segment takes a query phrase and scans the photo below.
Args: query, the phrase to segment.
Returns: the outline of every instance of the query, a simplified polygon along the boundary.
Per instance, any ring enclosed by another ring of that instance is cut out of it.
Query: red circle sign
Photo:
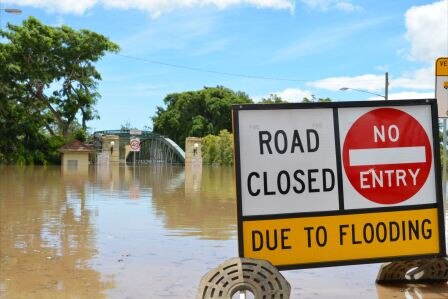
[[[140,149],[140,140],[137,138],[133,139],[131,139],[130,142],[130,147],[132,151],[139,151]]]
[[[348,131],[343,144],[342,157],[345,172],[351,184],[362,196],[373,202],[383,204],[395,204],[405,201],[413,196],[422,188],[428,177],[431,168],[432,158],[431,146],[427,134],[421,124],[413,117],[407,113],[393,108],[379,108],[366,113],[357,119]]]

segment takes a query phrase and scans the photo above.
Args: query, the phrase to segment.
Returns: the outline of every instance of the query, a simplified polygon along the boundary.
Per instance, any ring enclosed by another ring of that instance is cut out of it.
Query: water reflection
[[[111,164],[97,168],[92,168],[87,172],[63,172],[57,167],[0,167],[0,298],[194,298],[200,278],[211,268],[237,255],[235,190],[233,168],[201,167],[197,165],[181,166],[120,166]],[[374,281],[379,269],[379,264],[286,271],[283,273],[292,286],[291,298],[448,298],[447,285],[411,285],[377,286]]]
[[[137,166],[138,167],[111,165],[105,168],[98,168],[96,172],[98,192],[110,192],[109,197],[119,196],[121,198],[127,197],[133,200],[145,198],[151,202],[155,213],[164,223],[168,235],[189,236],[195,236],[206,239],[217,239],[224,240],[236,236],[236,213],[235,190],[233,178],[233,167],[210,167],[193,164],[185,167],[169,165]]]
[[[117,284],[125,285],[129,282],[119,270],[131,255],[144,255],[144,247],[149,256],[143,260],[147,267],[154,264],[153,257],[164,260],[170,249],[155,246],[154,242],[178,244],[183,236],[209,240],[228,240],[236,235],[236,212],[231,168],[185,168],[181,166],[122,166],[110,164],[103,167],[92,168],[87,171],[63,171],[58,167],[0,167],[0,277],[0,297],[15,298],[31,296],[37,298],[103,298],[113,296]],[[177,266],[190,260],[177,253],[168,258]],[[197,244],[189,243],[182,247],[191,249],[184,254],[189,255],[197,251]],[[141,249],[131,250],[133,245],[138,241]],[[162,264],[160,269],[170,267]],[[171,278],[165,277],[165,284]]]
[[[104,290],[113,286],[113,281],[103,281],[100,273],[92,268],[89,261],[96,253],[95,244],[95,230],[92,219],[92,212],[86,205],[86,191],[85,184],[87,177],[72,176],[62,178],[59,168],[23,167],[1,167],[0,186],[0,233],[1,269],[0,273],[1,293],[6,298],[27,298],[31,296],[38,298],[62,298],[87,297],[102,298]]]
[[[236,211],[235,192],[233,180],[233,169],[229,167],[221,167],[217,168],[211,167],[196,167],[193,165],[187,165],[183,171],[175,171],[171,174],[166,174],[163,176],[171,176],[172,180],[163,180],[166,182],[171,182],[170,188],[166,188],[161,192],[156,190],[153,194],[153,201],[154,207],[158,214],[163,216],[166,228],[175,234],[189,236],[198,236],[205,239],[228,239],[236,235]]]

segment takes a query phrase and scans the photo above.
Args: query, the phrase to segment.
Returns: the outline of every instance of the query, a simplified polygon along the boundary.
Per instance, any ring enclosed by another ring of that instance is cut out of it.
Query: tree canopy
[[[93,65],[108,52],[117,52],[120,48],[104,36],[88,30],[75,30],[67,26],[54,27],[43,24],[34,17],[30,17],[19,26],[8,24],[7,30],[0,30],[0,131],[3,138],[0,145],[0,161],[14,162],[14,157],[8,157],[8,151],[15,150],[14,143],[18,135],[35,143],[40,139],[47,148],[44,140],[45,136],[67,138],[77,130],[87,128],[86,122],[97,117],[94,106],[100,96],[96,89],[101,76]],[[80,116],[80,123],[76,119]]]
[[[165,108],[158,106],[155,114],[152,118],[153,122],[153,132],[167,136],[173,140],[183,148],[186,137],[203,137],[209,135],[218,135],[223,129],[232,132],[231,115],[231,104],[248,104],[253,102],[246,93],[240,91],[236,92],[221,86],[216,87],[206,87],[197,91],[189,91],[169,94],[164,98]],[[276,94],[271,94],[266,98],[262,98],[259,103],[266,104],[271,104],[288,103]],[[331,98],[316,98],[313,94],[310,98],[303,97],[302,103],[319,102],[330,102]]]
[[[222,129],[232,130],[231,117],[231,104],[239,104],[252,103],[252,101],[246,93],[242,92],[236,92],[221,86],[215,87],[206,87],[197,91],[189,91],[169,94],[165,97],[164,102],[167,108],[157,107],[156,115],[152,117],[154,132],[167,136],[183,147],[185,142],[185,138],[189,136],[202,137],[210,134],[217,135]]]

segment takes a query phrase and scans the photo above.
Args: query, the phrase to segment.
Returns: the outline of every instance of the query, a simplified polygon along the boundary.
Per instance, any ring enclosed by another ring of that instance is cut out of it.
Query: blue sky
[[[340,101],[382,99],[369,94],[352,90],[340,91],[340,87],[350,87],[384,95],[385,71],[390,75],[389,98],[394,99],[434,98],[434,62],[437,57],[448,56],[448,0],[439,1],[271,0],[14,0],[0,0],[2,8],[19,8],[24,12],[20,15],[1,14],[1,27],[8,22],[17,24],[29,16],[35,16],[45,24],[57,26],[65,24],[77,29],[87,29],[101,33],[120,45],[120,54],[107,54],[97,65],[103,79],[99,84],[101,98],[96,107],[101,118],[88,123],[92,130],[116,129],[126,122],[139,129],[152,126],[151,118],[155,113],[157,106],[163,106],[163,98],[170,93],[201,89],[205,86],[221,85],[237,91],[244,91],[255,101],[274,93],[291,102],[300,101],[306,96],[327,97]]]

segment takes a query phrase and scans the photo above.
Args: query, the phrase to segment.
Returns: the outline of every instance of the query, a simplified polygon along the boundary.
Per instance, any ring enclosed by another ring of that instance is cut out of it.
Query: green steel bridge
[[[120,162],[132,163],[135,157],[136,162],[140,164],[150,164],[154,163],[173,164],[183,164],[185,161],[185,152],[172,140],[161,135],[148,131],[139,131],[142,133],[138,135],[131,135],[131,130],[106,130],[104,131],[96,131],[94,134],[94,143],[95,147],[98,152],[102,151],[102,136],[109,135],[115,135],[119,137],[119,158]],[[130,140],[134,137],[140,138],[140,152],[130,152],[126,154],[125,146],[130,144]]]

